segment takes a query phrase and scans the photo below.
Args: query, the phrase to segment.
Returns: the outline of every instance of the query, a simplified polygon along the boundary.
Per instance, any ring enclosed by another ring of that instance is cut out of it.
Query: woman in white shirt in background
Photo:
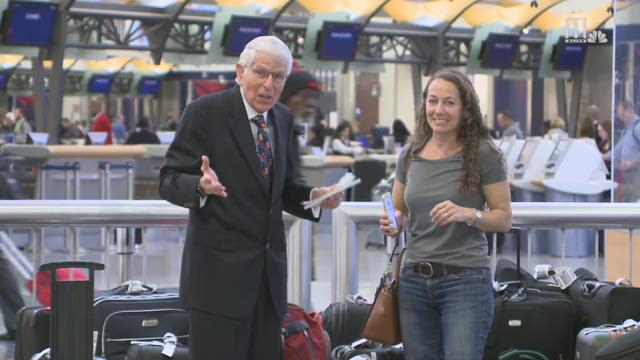
[[[364,147],[357,145],[352,145],[353,141],[353,133],[352,128],[350,122],[344,121],[339,124],[335,131],[331,146],[334,154],[347,155],[360,155],[364,153]]]

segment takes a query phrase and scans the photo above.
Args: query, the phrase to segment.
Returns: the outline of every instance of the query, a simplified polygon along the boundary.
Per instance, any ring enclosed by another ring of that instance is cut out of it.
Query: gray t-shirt
[[[408,177],[403,157],[408,148],[408,145],[399,156],[396,171],[396,179],[406,185],[404,197],[409,213],[407,263],[422,261],[429,261],[465,267],[489,267],[488,246],[484,233],[474,226],[469,226],[463,222],[456,222],[443,226],[432,223],[429,213],[436,204],[449,199],[459,206],[480,209],[484,209],[486,201],[481,189],[476,192],[460,191],[462,164],[462,154],[459,153],[447,158],[438,160],[429,160],[413,155]],[[505,180],[506,176],[500,155],[490,148],[489,142],[480,142],[478,154],[478,167],[480,171],[480,186],[487,185]]]

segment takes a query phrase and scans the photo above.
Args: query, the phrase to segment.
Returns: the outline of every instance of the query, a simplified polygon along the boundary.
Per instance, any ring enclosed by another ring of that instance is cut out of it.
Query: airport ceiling
[[[60,4],[68,4],[64,70],[99,72],[140,72],[159,75],[182,71],[223,71],[231,69],[230,62],[215,65],[217,58],[212,58],[209,41],[215,29],[215,17],[225,9],[249,9],[254,14],[274,19],[272,31],[290,45],[295,57],[302,58],[305,53],[304,41],[310,15],[321,14],[364,24],[358,47],[358,60],[373,62],[389,62],[422,64],[433,61],[429,54],[437,47],[441,48],[442,65],[465,65],[474,31],[479,28],[498,24],[509,32],[521,34],[522,42],[541,46],[547,31],[564,28],[566,19],[570,17],[588,18],[589,30],[610,26],[614,11],[623,11],[633,5],[640,4],[640,0],[356,0],[79,0],[61,0]],[[24,53],[0,54],[0,66],[25,70],[31,67],[30,57],[36,56],[38,52]],[[45,71],[51,65],[44,63]]]

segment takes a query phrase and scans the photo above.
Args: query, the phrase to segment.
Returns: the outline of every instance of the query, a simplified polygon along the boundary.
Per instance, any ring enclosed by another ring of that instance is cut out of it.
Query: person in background
[[[84,139],[85,135],[78,127],[76,123],[73,122],[68,118],[65,117],[61,119],[60,137],[61,143],[67,140],[80,139]]]
[[[190,330],[189,347],[191,360],[243,360],[282,359],[281,323],[287,309],[287,259],[282,212],[286,211],[294,216],[317,221],[319,216],[312,209],[304,210],[302,202],[330,194],[334,187],[311,188],[296,181],[297,150],[292,113],[278,101],[292,66],[292,56],[287,45],[274,36],[259,36],[247,43],[236,64],[236,87],[196,99],[185,108],[174,140],[166,154],[165,163],[160,171],[160,195],[174,205],[189,208],[189,223],[184,247],[180,281],[181,299],[189,314]],[[336,193],[321,202],[322,208],[336,208],[340,203],[344,194]]]
[[[324,134],[315,133],[313,128],[318,125],[316,121],[321,116],[320,103],[321,88],[316,78],[309,72],[298,66],[294,61],[292,72],[289,76],[286,81],[281,95],[279,101],[291,110],[293,114],[295,124],[306,124],[308,127],[308,134],[296,134],[302,138],[307,138],[307,143],[301,143],[301,149],[308,145],[309,140],[314,139],[322,145]],[[317,136],[322,136],[322,139],[318,139]]]
[[[14,127],[14,123],[15,115],[11,112],[6,114],[0,115],[0,140],[12,142],[15,140]],[[13,141],[9,141],[8,139],[13,139]]]
[[[25,116],[22,108],[17,107],[12,111],[15,116],[15,123],[14,128],[15,138],[15,142],[19,144],[24,144],[27,140],[27,134],[32,132],[32,127],[28,120]]]
[[[492,325],[494,310],[494,293],[485,232],[505,232],[510,229],[512,220],[511,201],[504,160],[490,137],[488,128],[483,124],[478,98],[471,82],[464,73],[454,70],[441,70],[432,76],[424,89],[423,98],[412,140],[399,155],[392,197],[396,214],[385,214],[379,219],[380,228],[387,236],[396,237],[405,229],[410,236],[399,283],[399,313],[405,360],[453,359],[482,360],[486,340]],[[397,229],[392,228],[389,216],[395,216],[399,225]]]
[[[618,183],[622,185],[623,195],[623,199],[617,199],[627,202],[635,202],[640,200],[640,117],[636,114],[635,105],[631,100],[624,100],[618,105],[617,110],[618,115],[625,125],[619,141],[615,144],[613,160],[614,164],[614,169],[622,175],[622,180],[615,179]]]
[[[360,146],[356,145],[352,145],[353,137],[353,132],[350,122],[344,121],[339,124],[335,131],[333,141],[332,139],[331,146],[334,154],[345,155],[349,155],[353,156],[360,155],[364,153],[364,148]]]
[[[510,137],[514,137],[518,139],[524,139],[524,135],[520,127],[519,123],[515,122],[512,117],[510,113],[506,111],[500,111],[497,116],[497,121],[498,125],[502,132],[502,138]]]
[[[105,112],[101,110],[101,103],[97,100],[91,100],[89,107],[90,114],[93,119],[93,123],[91,127],[91,131],[96,132],[107,132],[107,137],[104,144],[113,144],[112,135],[113,137],[112,121],[111,117]]]
[[[588,138],[596,140],[597,136],[596,127],[596,120],[589,115],[585,115],[579,120],[578,127],[577,138]]]
[[[544,139],[548,139],[556,142],[560,140],[569,138],[568,134],[565,129],[566,129],[566,125],[564,119],[556,115],[550,122],[550,128],[548,132],[544,135]]]
[[[173,113],[169,113],[167,116],[166,127],[168,131],[176,131],[177,129],[178,122],[176,117]]]
[[[154,132],[150,130],[151,126],[149,119],[145,115],[137,122],[135,131],[130,134],[126,139],[125,144],[129,145],[136,144],[159,144],[161,143],[159,138]]]
[[[407,142],[411,134],[404,123],[401,119],[395,119],[392,125],[393,136],[395,143],[400,144],[398,145],[404,146]]]
[[[124,122],[124,115],[120,113],[114,116],[112,127],[113,135],[117,144],[123,144],[127,138],[128,132],[126,126]]]

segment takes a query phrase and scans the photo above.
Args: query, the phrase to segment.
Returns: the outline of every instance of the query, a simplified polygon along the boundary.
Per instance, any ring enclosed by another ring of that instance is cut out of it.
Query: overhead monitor
[[[141,95],[150,95],[155,96],[160,92],[161,84],[162,79],[155,77],[144,77],[139,81],[138,88],[138,93]]]
[[[551,58],[554,70],[565,71],[574,71],[581,70],[583,66],[587,51],[587,43],[566,43],[564,37],[560,37],[559,42],[554,46]]]
[[[52,36],[56,19],[58,14],[58,3],[15,0],[11,0],[3,14],[2,21],[2,43],[9,45],[43,46],[49,46],[52,40]]]
[[[317,47],[318,59],[324,60],[345,61],[351,61],[355,59],[361,27],[359,23],[324,21],[317,42]]]
[[[94,75],[89,81],[89,93],[100,93],[105,94],[110,93],[113,81],[113,77],[108,75]]]
[[[481,67],[489,69],[509,69],[513,68],[514,59],[518,51],[519,43],[519,34],[490,33],[483,43],[480,53]]]
[[[271,19],[266,17],[244,16],[240,16],[234,15],[227,26],[223,38],[223,54],[227,56],[238,56],[243,51],[246,44],[250,41],[259,36],[268,35]]]

